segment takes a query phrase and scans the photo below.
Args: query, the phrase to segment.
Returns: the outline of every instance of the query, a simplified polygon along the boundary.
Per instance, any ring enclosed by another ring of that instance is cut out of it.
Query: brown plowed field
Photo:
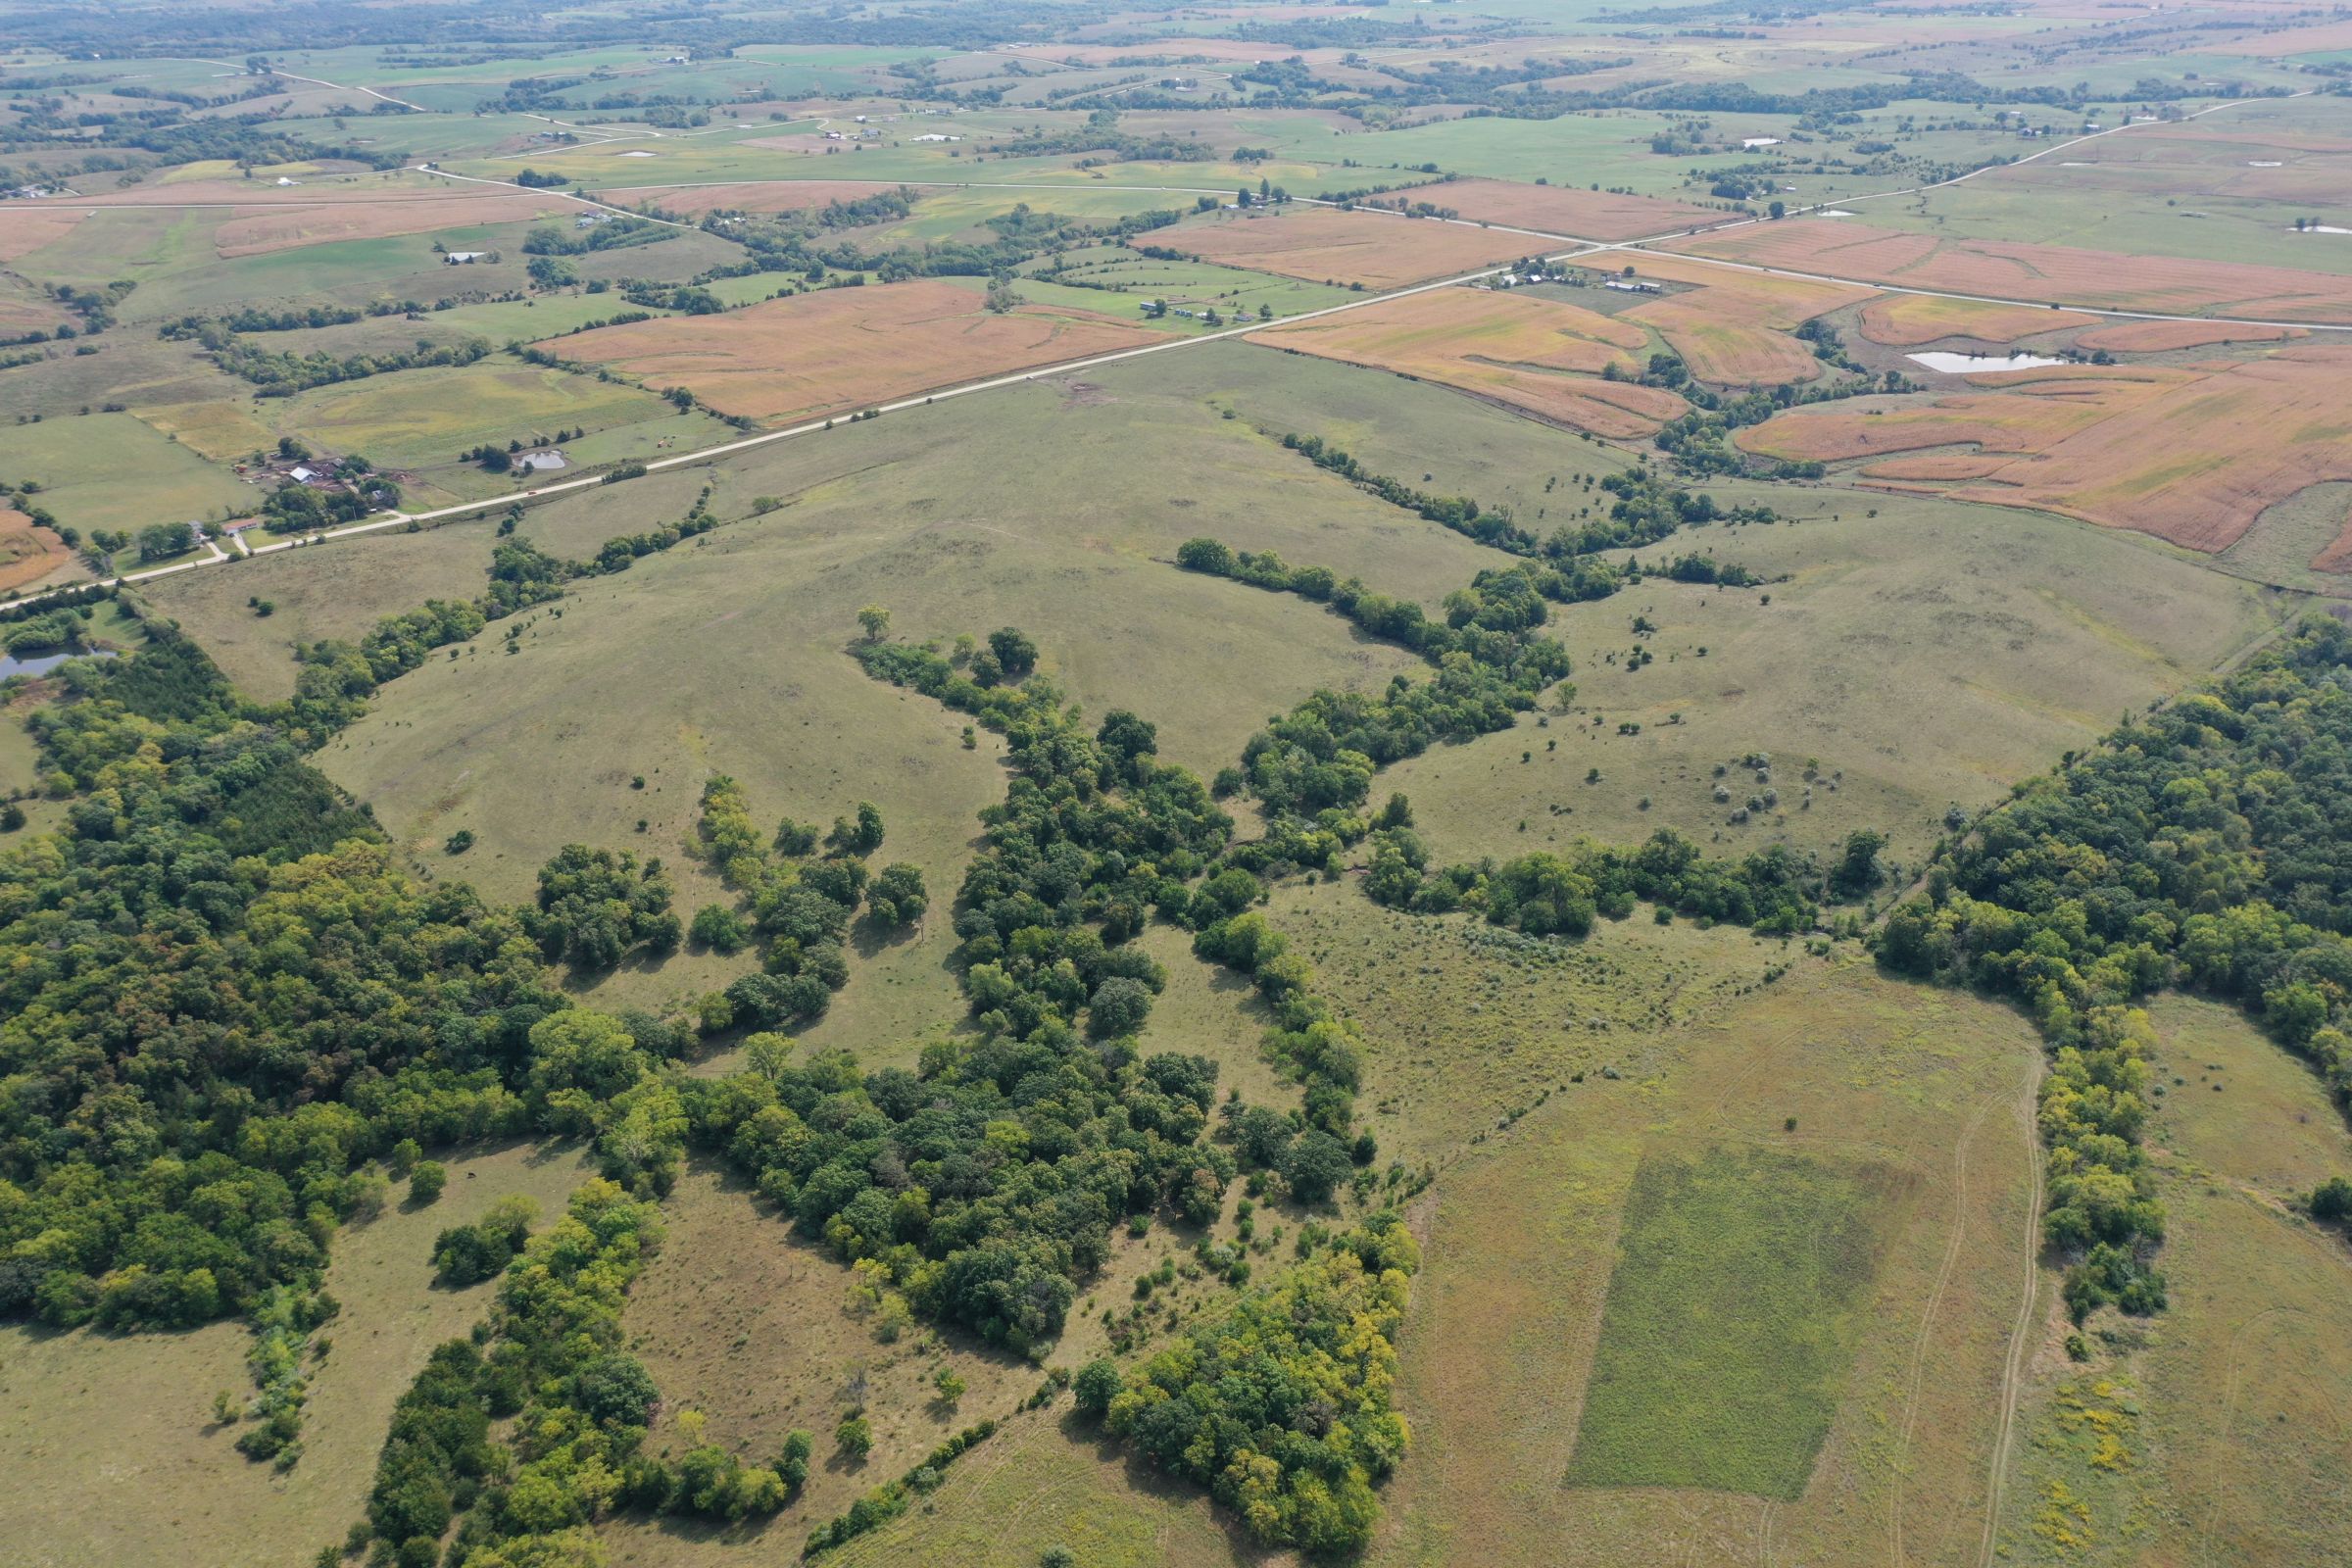
[[[2149,312],[2237,315],[2298,320],[2352,322],[2352,279],[2275,267],[2128,255],[2079,248],[1989,240],[1939,240],[1931,236],[1876,229],[1847,220],[1800,220],[1745,227],[1726,234],[1673,242],[1676,250],[1763,266],[1910,287]]]
[[[2340,391],[2352,373],[2352,349],[2298,348],[2271,358],[2171,367],[2068,367],[1973,378],[1985,390],[1870,412],[1839,404],[1792,411],[1740,433],[1741,447],[1781,459],[1833,461],[1968,445],[2004,461],[1973,477],[1944,454],[1868,469],[1864,477],[1920,481],[1949,476],[1961,498],[2034,507],[2108,526],[2137,529],[2190,549],[2218,553],[2238,539],[2265,510],[2319,482],[2352,479],[2352,409]]]
[[[715,315],[677,317],[601,328],[543,344],[567,362],[606,366],[659,389],[684,385],[717,412],[776,422],[857,410],[923,391],[1161,340],[1164,335],[1090,315],[1026,306],[1001,316],[986,312],[979,293],[933,278],[896,284],[826,290]]]
[[[1251,335],[1251,341],[1355,365],[1397,372],[1481,395],[1601,435],[1625,439],[1648,435],[1688,407],[1679,397],[1656,388],[1591,379],[1612,363],[1630,366],[1648,338],[1641,329],[1582,308],[1523,294],[1460,288],[1437,290]]]
[[[1874,342],[1890,347],[1915,347],[1952,336],[2004,345],[2042,332],[2094,324],[2098,318],[2034,306],[1983,303],[1927,296],[1896,294],[1875,300],[1863,308],[1860,318],[1863,335]]]
[[[1424,201],[1477,221],[1515,225],[1559,235],[1612,241],[1633,239],[1714,221],[1731,221],[1733,215],[1678,202],[1631,195],[1488,179],[1446,181],[1376,199],[1383,204]]]
[[[1153,242],[1198,255],[1208,261],[1304,279],[1386,289],[1475,270],[1525,254],[1529,247],[1527,236],[1486,231],[1462,224],[1363,211],[1291,208],[1256,218],[1232,215],[1159,231]]]

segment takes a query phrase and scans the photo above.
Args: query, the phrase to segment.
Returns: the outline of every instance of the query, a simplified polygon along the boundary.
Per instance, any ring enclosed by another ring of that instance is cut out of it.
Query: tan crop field
[[[1213,262],[1304,279],[1386,289],[1474,270],[1527,253],[1529,237],[1431,220],[1411,220],[1384,213],[1308,208],[1221,215],[1160,231],[1155,241]]]
[[[426,233],[471,225],[519,221],[577,207],[574,203],[537,193],[511,195],[484,193],[419,199],[413,196],[358,202],[280,204],[259,209],[241,209],[214,230],[213,243],[221,259],[258,255],[326,243]]]
[[[1679,354],[1696,379],[1728,386],[1764,385],[1812,379],[1822,368],[1809,348],[1790,335],[1805,319],[1871,299],[1872,290],[1798,278],[1769,277],[1646,254],[1637,264],[1638,278],[1691,285],[1686,290],[1646,300],[1620,313],[1622,318],[1654,327]]]
[[[1366,205],[1394,205],[1419,201],[1453,210],[1466,220],[1531,229],[1569,238],[1620,241],[1672,232],[1701,224],[1731,220],[1736,216],[1685,203],[1636,195],[1490,179],[1453,180],[1368,199]]]
[[[66,580],[80,574],[77,559],[51,530],[35,526],[24,513],[0,506],[0,591],[30,588],[54,580]]]
[[[2217,553],[2236,541],[2265,510],[2317,483],[2352,478],[2352,416],[2341,395],[2352,353],[2338,346],[2296,345],[2263,359],[2132,368],[2064,367],[1972,377],[1989,390],[1880,410],[1838,408],[1791,411],[1740,434],[1740,445],[1761,455],[1831,462],[1965,444],[2012,460],[1973,475],[1954,494],[2039,508],[2108,526],[2138,529],[2186,548]],[[1863,478],[1919,483],[1933,473],[1907,464],[1886,472],[1865,466]],[[2281,429],[2295,432],[2291,444],[2263,439]]]
[[[930,389],[1161,340],[1161,334],[1088,313],[1027,305],[1001,316],[985,311],[979,292],[938,279],[821,291],[713,316],[669,318],[593,330],[541,345],[568,362],[607,367],[657,388],[683,386],[720,413],[777,423],[857,410]]]
[[[85,212],[42,209],[27,203],[12,202],[0,207],[0,262],[10,262],[62,238],[89,215]]]
[[[2108,324],[2082,333],[2075,340],[2078,348],[2118,352],[2156,353],[2221,344],[2273,342],[2294,339],[2308,334],[2296,327],[2177,321],[2132,321]]]
[[[1891,293],[1864,304],[1859,318],[1864,337],[1889,347],[1916,347],[1948,338],[1965,338],[2000,345],[2062,328],[2092,326],[2100,318],[2070,312],[2053,312],[2042,308]]]
[[[2071,247],[1985,239],[1948,240],[1873,228],[1846,220],[1801,220],[1673,242],[1674,250],[1742,263],[1897,285],[2109,309],[2190,314],[2227,314],[2319,322],[2352,322],[2352,279],[2266,265],[2130,255]]]
[[[1431,380],[1604,436],[1632,438],[1648,434],[1686,410],[1684,399],[1664,389],[1594,379],[1609,365],[1631,368],[1650,339],[1639,326],[1556,301],[1503,291],[1458,288],[1428,292],[1254,334],[1251,342]]]

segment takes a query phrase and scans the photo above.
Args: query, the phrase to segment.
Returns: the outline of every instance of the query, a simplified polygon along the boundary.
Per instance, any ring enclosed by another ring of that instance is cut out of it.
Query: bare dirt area
[[[1026,306],[1002,315],[987,312],[979,293],[935,279],[824,291],[719,315],[673,318],[604,328],[552,341],[548,346],[568,361],[607,367],[656,387],[684,386],[719,413],[777,422],[858,409],[935,388],[1157,341],[1161,335],[1089,314]]]

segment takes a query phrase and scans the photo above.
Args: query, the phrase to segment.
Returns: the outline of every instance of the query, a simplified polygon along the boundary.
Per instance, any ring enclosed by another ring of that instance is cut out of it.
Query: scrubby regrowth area
[[[858,5],[139,8],[0,0],[0,1535],[12,1562],[418,1568],[1250,1564],[2315,1565],[2352,1559],[2352,441],[2339,405],[2352,356],[2352,34],[2338,14],[2238,0],[2127,17],[2078,8],[1387,6]]]

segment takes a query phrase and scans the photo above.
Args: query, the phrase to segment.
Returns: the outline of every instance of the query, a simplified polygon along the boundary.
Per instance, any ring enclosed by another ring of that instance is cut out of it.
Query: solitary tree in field
[[[869,642],[879,642],[886,633],[891,616],[890,610],[878,605],[869,605],[858,610],[857,615],[864,634],[865,640]]]

